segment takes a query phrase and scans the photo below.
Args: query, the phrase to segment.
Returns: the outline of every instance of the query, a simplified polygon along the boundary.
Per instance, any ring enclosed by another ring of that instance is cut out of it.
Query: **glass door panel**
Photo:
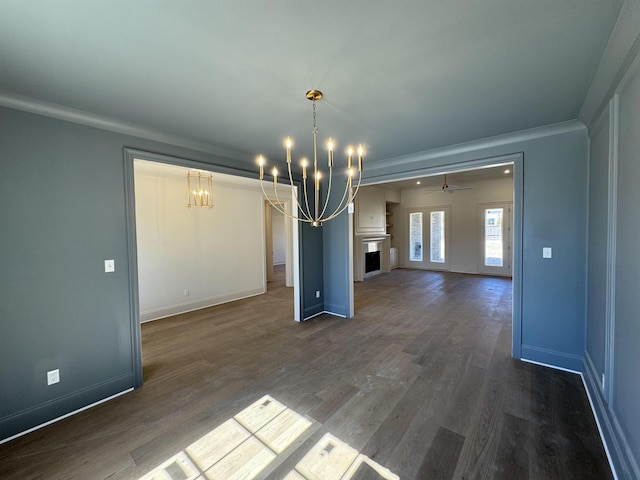
[[[432,211],[430,215],[430,261],[433,263],[445,263],[445,241],[446,237],[445,232],[445,211]]]
[[[502,204],[486,204],[478,206],[478,217],[481,219],[479,273],[494,275],[511,275],[511,219],[512,211],[510,202]]]
[[[484,266],[502,267],[504,264],[504,251],[503,244],[504,240],[503,221],[504,208],[486,208],[484,211]]]
[[[449,269],[449,239],[450,235],[449,226],[450,206],[430,208],[426,207],[405,210],[405,224],[406,246],[408,250],[405,257],[405,266],[415,268],[445,270]],[[425,246],[428,250],[424,251]]]
[[[422,212],[413,212],[409,214],[409,260],[412,262],[422,262],[423,260],[422,248],[423,240],[423,231]]]

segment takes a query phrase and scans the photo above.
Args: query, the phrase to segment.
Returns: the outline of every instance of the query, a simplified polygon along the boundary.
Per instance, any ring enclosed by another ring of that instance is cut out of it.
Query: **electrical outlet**
[[[59,369],[55,369],[47,372],[47,385],[50,385],[55,384],[60,382],[60,380]]]
[[[115,271],[115,261],[112,259],[108,259],[110,260],[104,260],[104,265],[105,273],[110,273]]]
[[[189,289],[185,289],[184,292],[184,296],[186,297],[190,296],[190,291]]]
[[[316,298],[320,298],[320,291],[318,291],[320,290],[316,291]]]
[[[552,258],[552,248],[550,247],[543,247],[543,258]]]

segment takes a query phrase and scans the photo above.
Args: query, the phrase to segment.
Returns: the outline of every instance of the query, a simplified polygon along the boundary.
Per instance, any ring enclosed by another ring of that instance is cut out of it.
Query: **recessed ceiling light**
[[[419,185],[421,184],[421,181],[419,180],[415,183]]]
[[[504,173],[507,174],[511,173],[510,169],[506,169],[505,168]]]

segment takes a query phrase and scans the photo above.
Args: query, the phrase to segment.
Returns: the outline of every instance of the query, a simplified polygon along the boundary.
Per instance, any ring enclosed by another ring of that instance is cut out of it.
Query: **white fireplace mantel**
[[[364,260],[366,251],[365,244],[369,242],[381,242],[380,258],[381,264],[381,268],[380,273],[385,273],[391,271],[390,252],[390,234],[356,234],[354,240],[354,281],[363,281],[365,277],[365,264]]]

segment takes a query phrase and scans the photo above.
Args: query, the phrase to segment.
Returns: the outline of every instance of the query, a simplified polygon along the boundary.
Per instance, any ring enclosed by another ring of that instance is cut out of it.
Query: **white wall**
[[[286,246],[285,223],[285,218],[283,214],[272,208],[272,236],[273,258],[273,265],[283,265],[286,261]]]
[[[403,189],[401,195],[401,204],[393,209],[394,238],[391,245],[399,247],[399,258],[401,266],[407,266],[408,222],[404,214],[404,208],[426,207],[437,206],[441,207],[450,206],[451,218],[450,270],[454,272],[469,273],[478,273],[481,235],[481,220],[478,216],[478,205],[488,203],[513,202],[513,182],[511,174],[502,179],[489,180],[473,182],[473,188],[468,190],[457,190],[452,193],[445,193],[437,192],[425,193],[424,189],[417,188]]]
[[[260,190],[248,182],[232,183],[233,177],[214,173],[213,192],[214,208],[187,208],[186,181],[187,169],[183,168],[136,160],[135,165],[135,188],[140,316],[142,321],[150,320],[265,292],[263,202]]]

